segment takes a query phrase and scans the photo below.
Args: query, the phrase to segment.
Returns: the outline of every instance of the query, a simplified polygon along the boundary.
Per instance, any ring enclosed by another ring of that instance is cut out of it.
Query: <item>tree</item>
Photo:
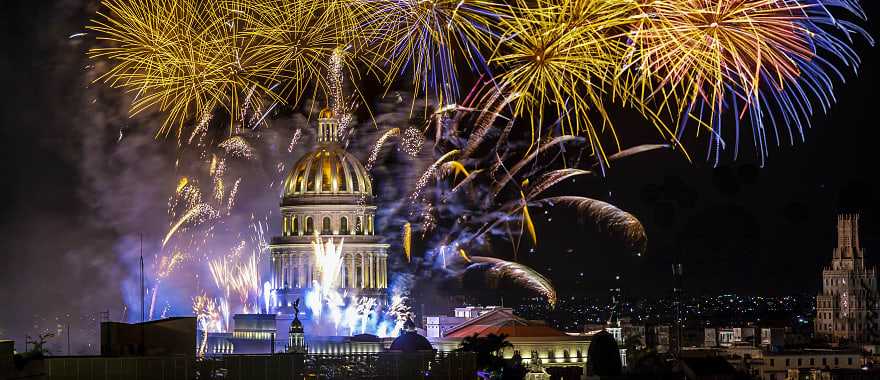
[[[618,376],[621,374],[622,366],[620,358],[620,353],[615,339],[611,334],[603,330],[593,336],[591,343],[588,350],[588,375],[603,376]]]
[[[464,338],[460,344],[458,351],[469,352],[474,352],[476,355],[476,360],[477,368],[486,371],[490,373],[491,378],[522,378],[517,376],[521,368],[521,358],[519,364],[512,360],[507,360],[503,359],[502,354],[503,349],[514,347],[507,339],[507,334],[489,334],[485,336],[480,336],[476,333]]]

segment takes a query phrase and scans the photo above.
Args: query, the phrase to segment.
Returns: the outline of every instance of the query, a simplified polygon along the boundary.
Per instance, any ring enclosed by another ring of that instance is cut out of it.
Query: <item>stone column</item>
[[[305,274],[304,279],[304,287],[310,287],[311,283],[311,258],[307,256],[304,259],[304,270]]]
[[[361,256],[361,270],[362,268],[361,275],[361,288],[367,288],[367,260],[366,253],[362,252],[360,252]]]
[[[304,278],[305,274],[304,271],[305,261],[302,253],[298,251],[297,256],[297,285],[300,289],[304,287]]]
[[[387,255],[381,254],[380,257],[381,266],[382,280],[381,288],[387,288]]]
[[[375,266],[373,252],[369,252],[367,253],[369,269],[368,273],[369,277],[368,280],[369,280],[368,284],[370,289],[375,288]]]
[[[356,271],[355,267],[354,258],[351,254],[346,259],[346,264],[348,269],[347,272],[347,282],[348,288],[355,288],[355,279]]]

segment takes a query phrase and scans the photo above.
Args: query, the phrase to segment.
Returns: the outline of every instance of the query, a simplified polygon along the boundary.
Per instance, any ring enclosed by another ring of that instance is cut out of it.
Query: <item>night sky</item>
[[[880,181],[876,168],[877,87],[875,50],[860,40],[855,44],[865,60],[857,77],[849,71],[846,83],[836,83],[838,101],[827,115],[817,113],[803,143],[773,147],[764,168],[748,153],[734,161],[728,155],[717,169],[705,161],[705,138],[691,144],[693,163],[674,150],[654,152],[616,163],[605,179],[580,179],[561,190],[608,200],[637,216],[645,225],[649,239],[647,255],[634,257],[563,210],[535,215],[541,241],[533,253],[522,250],[519,256],[552,279],[562,293],[606,294],[616,273],[622,275],[625,292],[631,295],[664,295],[671,286],[670,264],[676,260],[684,264],[687,291],[697,294],[728,292],[759,295],[780,295],[817,292],[822,266],[829,262],[835,241],[835,213],[842,211],[862,213],[861,236],[869,264],[880,263]],[[105,128],[96,124],[82,85],[82,67],[87,64],[82,47],[68,41],[67,36],[80,31],[94,8],[75,1],[4,1],[1,22],[4,53],[0,59],[2,133],[0,159],[4,167],[0,215],[0,336],[27,325],[32,316],[64,312],[85,305],[98,311],[121,304],[117,281],[123,269],[109,256],[121,234],[107,219],[99,198],[92,195],[96,181],[83,171],[93,143],[82,130]],[[132,198],[132,208],[165,208],[165,198],[153,194]],[[873,36],[877,36],[876,20],[880,18],[880,7],[874,0],[864,0]]]

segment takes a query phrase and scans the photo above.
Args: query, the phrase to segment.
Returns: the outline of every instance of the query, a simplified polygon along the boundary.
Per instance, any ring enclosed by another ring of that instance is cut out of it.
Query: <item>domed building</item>
[[[388,278],[387,267],[387,244],[381,243],[381,236],[375,235],[374,220],[376,210],[371,180],[365,168],[358,159],[346,151],[339,141],[337,119],[331,110],[325,109],[319,113],[316,148],[306,154],[294,165],[284,181],[280,212],[282,219],[282,235],[272,239],[269,249],[272,259],[272,281],[277,302],[277,312],[291,313],[294,300],[303,299],[318,279],[320,268],[317,267],[312,243],[317,237],[324,241],[331,237],[337,244],[343,239],[341,271],[336,285],[343,294],[375,297],[380,304],[384,304]]]
[[[429,340],[417,333],[415,325],[412,319],[407,319],[399,336],[393,340],[389,348],[390,351],[393,351],[407,353],[428,351],[433,353],[434,349]]]

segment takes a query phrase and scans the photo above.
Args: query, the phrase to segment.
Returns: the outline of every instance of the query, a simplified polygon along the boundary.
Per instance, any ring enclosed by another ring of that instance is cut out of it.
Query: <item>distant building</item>
[[[837,223],[837,246],[834,250],[832,264],[823,270],[822,291],[816,298],[816,308],[817,314],[815,326],[816,334],[835,342],[863,343],[876,341],[880,322],[880,307],[875,268],[865,268],[864,259],[864,251],[859,242],[858,225],[859,215],[839,215]]]
[[[528,320],[515,315],[510,308],[492,308],[474,318],[470,318],[460,324],[446,330],[441,337],[427,337],[433,346],[441,352],[449,352],[458,348],[464,339],[475,334],[481,336],[505,334],[513,347],[503,349],[501,355],[508,360],[518,353],[526,365],[544,368],[549,373],[560,376],[564,374],[571,375],[575,373],[579,376],[583,372],[587,359],[587,352],[593,336],[585,334],[567,334],[548,325],[542,321]],[[460,308],[455,310],[457,315],[461,315]]]
[[[812,370],[826,370],[857,369],[862,366],[860,353],[856,351],[826,350],[799,350],[776,353],[764,352],[762,362],[758,367],[758,377],[762,380],[787,380],[789,374]]]
[[[437,338],[441,337],[450,329],[468,320],[470,318],[443,316],[427,316],[425,319],[426,336],[430,338]]]

